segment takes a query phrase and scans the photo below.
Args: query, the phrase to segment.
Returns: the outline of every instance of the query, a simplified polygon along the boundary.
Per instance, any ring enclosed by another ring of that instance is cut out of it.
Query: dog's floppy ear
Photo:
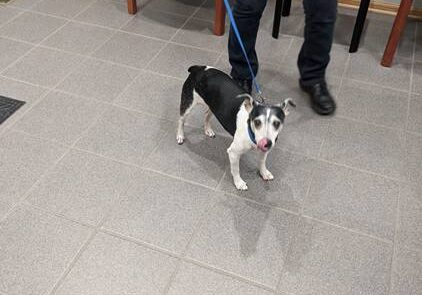
[[[251,95],[247,94],[243,94],[236,96],[239,98],[244,98],[244,102],[243,103],[247,112],[249,113],[251,112],[253,108],[256,103]]]
[[[296,107],[296,105],[293,101],[292,98],[286,98],[279,106],[283,111],[286,116],[288,116],[290,112],[290,110],[289,106]]]

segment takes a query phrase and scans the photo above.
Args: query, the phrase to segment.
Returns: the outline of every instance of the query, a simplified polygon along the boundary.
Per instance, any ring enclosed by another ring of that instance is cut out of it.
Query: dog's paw
[[[206,129],[205,132],[206,135],[211,138],[215,138],[216,134],[215,133],[212,129]]]
[[[178,144],[181,145],[184,143],[184,137],[180,135],[178,135],[176,139]]]
[[[235,182],[235,185],[238,190],[244,191],[248,190],[248,188],[246,182],[242,180],[238,180],[240,181]]]
[[[260,174],[263,180],[268,181],[273,180],[274,178],[274,177],[270,171],[266,170],[265,171],[261,171]]]

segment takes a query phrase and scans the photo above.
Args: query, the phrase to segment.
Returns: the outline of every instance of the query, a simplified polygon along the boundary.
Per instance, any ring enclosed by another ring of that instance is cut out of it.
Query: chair
[[[349,52],[352,53],[357,51],[359,46],[361,36],[364,26],[366,18],[370,3],[370,0],[362,0],[359,7],[358,14],[356,19],[352,37],[351,44],[350,42]],[[280,26],[282,16],[289,16],[290,12],[291,4],[292,0],[277,0],[275,9],[272,35],[274,39],[278,39]]]
[[[214,30],[213,30],[215,35],[219,36],[224,35],[225,29],[225,14],[226,12],[223,0],[215,0],[215,13]],[[128,13],[133,15],[137,13],[137,1],[135,0],[127,0],[127,3]]]
[[[412,4],[413,0],[401,0],[399,8],[393,24],[387,44],[382,58],[381,65],[385,67],[391,67],[392,62],[401,36],[405,28],[407,20]]]

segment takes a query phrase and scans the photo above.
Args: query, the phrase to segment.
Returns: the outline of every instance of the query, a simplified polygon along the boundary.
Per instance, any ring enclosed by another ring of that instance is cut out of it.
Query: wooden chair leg
[[[399,42],[401,36],[405,28],[407,21],[408,16],[412,5],[413,0],[402,0],[401,2],[390,33],[389,39],[387,44],[382,58],[381,65],[385,67],[391,67],[392,62]]]
[[[286,17],[290,15],[291,6],[292,0],[285,0],[283,1],[282,16],[285,17]]]
[[[288,1],[286,0],[276,0],[276,3],[274,17],[272,34],[273,38],[278,39],[279,35],[280,26],[282,13],[283,2]]]
[[[136,14],[137,12],[137,4],[136,0],[127,0],[128,13],[131,14]]]
[[[225,25],[226,11],[225,7],[224,2],[223,0],[215,0],[215,11],[214,30],[214,34],[218,36],[220,36],[224,35],[225,31]]]
[[[357,51],[359,46],[361,36],[364,26],[366,18],[370,3],[370,0],[362,0],[360,4],[359,9],[354,28],[351,43],[349,48],[349,52],[352,53]]]

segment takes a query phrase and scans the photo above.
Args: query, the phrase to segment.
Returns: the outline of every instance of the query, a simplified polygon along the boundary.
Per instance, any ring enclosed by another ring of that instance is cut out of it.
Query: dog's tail
[[[188,77],[184,83],[183,86],[181,97],[180,110],[180,114],[182,117],[191,106],[193,102],[194,98],[194,91],[197,84],[201,79],[205,69],[206,69],[206,66],[202,66],[197,65],[189,67],[188,72],[190,73]]]

